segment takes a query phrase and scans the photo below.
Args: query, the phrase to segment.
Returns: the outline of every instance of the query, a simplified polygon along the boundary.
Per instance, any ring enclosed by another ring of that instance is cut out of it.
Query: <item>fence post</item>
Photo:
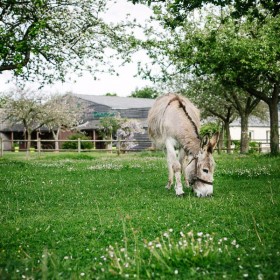
[[[117,155],[120,155],[121,148],[121,144],[119,136],[117,136]]]
[[[81,140],[82,139],[78,138],[78,153],[82,152],[81,151]]]
[[[0,138],[0,157],[4,156],[3,155],[3,141],[1,137]]]
[[[258,152],[261,153],[261,147],[262,143],[260,141],[258,144]]]

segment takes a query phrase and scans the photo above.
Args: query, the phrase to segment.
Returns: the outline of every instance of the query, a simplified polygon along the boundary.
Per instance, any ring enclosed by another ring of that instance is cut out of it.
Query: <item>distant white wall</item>
[[[252,140],[252,141],[256,141],[266,143],[270,141],[270,128],[268,127],[249,127],[249,134]],[[231,127],[230,126],[230,131],[232,140],[240,140],[241,136],[241,127],[235,126]],[[280,130],[279,128],[279,132],[280,134]]]

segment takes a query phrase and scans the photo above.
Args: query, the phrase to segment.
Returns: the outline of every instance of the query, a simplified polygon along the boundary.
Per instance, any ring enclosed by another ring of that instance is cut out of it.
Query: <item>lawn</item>
[[[0,279],[225,279],[280,279],[280,158],[266,156],[214,155],[217,163],[214,186],[214,196],[210,198],[196,198],[190,190],[186,190],[186,195],[182,198],[176,197],[174,190],[166,191],[167,176],[166,163],[163,153],[154,153],[147,152],[121,155],[92,153],[78,154],[71,153],[43,154],[40,158],[34,153],[28,161],[22,153],[6,153],[0,161]]]

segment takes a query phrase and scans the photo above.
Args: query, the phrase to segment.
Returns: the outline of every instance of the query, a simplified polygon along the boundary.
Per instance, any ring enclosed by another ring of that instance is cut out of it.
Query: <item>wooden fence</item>
[[[79,139],[75,140],[49,140],[38,139],[30,141],[32,146],[29,152],[35,152],[39,154],[43,152],[65,152],[69,151],[81,153],[82,152],[108,152],[120,154],[125,152],[134,151],[153,150],[153,146],[151,141],[147,140],[129,140],[131,141],[117,139],[117,140],[110,139],[108,140],[83,140]],[[26,148],[21,148],[16,145],[18,143],[25,144],[26,147],[27,140],[7,140],[0,138],[0,157],[3,156],[4,152],[20,152],[27,151]],[[257,142],[257,146],[252,149],[260,153],[265,152],[270,152],[270,144],[264,140],[258,139],[253,142]],[[67,142],[77,142],[77,148],[73,149],[65,149],[61,148],[61,144]],[[129,142],[137,144],[134,148],[127,149],[123,148],[123,142],[127,143]],[[88,149],[82,149],[82,142],[91,142],[94,148]],[[105,143],[107,147],[103,149],[95,149],[97,143]],[[58,149],[53,148],[56,141],[59,143],[60,148]],[[232,152],[237,149],[233,147],[229,150]],[[222,151],[228,151],[225,147],[219,150]],[[4,148],[6,142],[10,148]]]
[[[114,152],[119,154],[125,152],[131,151],[135,151],[152,150],[152,142],[148,140],[122,140],[118,139],[116,140],[112,139],[106,140],[83,140],[79,138],[76,140],[51,140],[47,139],[45,140],[41,139],[31,140],[31,147],[29,152],[33,153],[34,152],[40,153],[45,152],[65,152],[69,151],[81,153],[82,152]],[[25,148],[19,147],[17,143],[21,143],[21,145],[27,146],[27,140],[7,140],[0,138],[0,156],[3,156],[4,152],[25,152],[28,150]],[[61,144],[66,142],[76,142],[77,144],[75,149],[61,148]],[[123,148],[123,143],[134,143],[137,145],[133,148],[128,148],[130,149]],[[88,143],[92,143],[93,148],[87,149],[82,148],[82,142]],[[104,143],[107,147],[103,149],[99,149],[95,148],[97,143]],[[59,148],[55,150],[54,146],[57,141],[59,144]],[[6,142],[9,144],[10,148],[4,148]],[[149,148],[140,148],[144,144]]]

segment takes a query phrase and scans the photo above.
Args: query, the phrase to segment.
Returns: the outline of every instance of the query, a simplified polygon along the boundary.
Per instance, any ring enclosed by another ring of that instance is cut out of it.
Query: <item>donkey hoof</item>
[[[171,184],[170,186],[169,184],[164,187],[168,190],[172,189],[171,188]]]
[[[177,197],[181,198],[185,196],[185,193],[181,193],[183,194],[176,194]]]
[[[176,194],[179,198],[180,197],[184,196],[184,192],[183,191],[180,191],[176,192]]]

